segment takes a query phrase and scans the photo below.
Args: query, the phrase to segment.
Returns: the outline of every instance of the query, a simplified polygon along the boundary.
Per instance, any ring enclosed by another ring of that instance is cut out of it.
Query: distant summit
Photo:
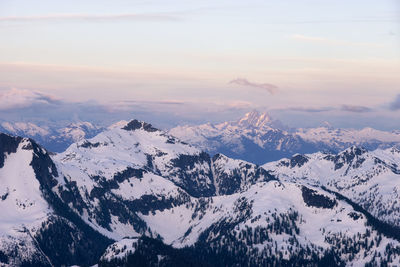
[[[329,129],[334,129],[334,128],[331,123],[327,122],[329,121],[326,121],[322,122],[322,123],[320,127],[323,127]]]
[[[256,110],[253,110],[253,111],[246,113],[244,117],[239,120],[238,121],[238,125],[242,126],[249,127],[261,128],[270,124],[271,124],[272,120],[268,113],[261,113]]]
[[[69,123],[63,126],[58,125],[54,126],[53,123],[48,123],[43,125],[39,125],[29,122],[2,122],[0,125],[0,132],[2,132],[23,137],[31,138],[37,141],[37,142],[48,150],[54,152],[62,152],[71,144],[85,138],[90,138],[101,132],[104,129],[89,122],[81,121]]]
[[[306,142],[298,136],[290,133],[277,126],[282,125],[279,121],[273,120],[268,113],[260,113],[259,111],[253,110],[237,121],[225,122],[218,124],[205,124],[197,126],[181,126],[171,129],[169,133],[212,154],[221,153],[233,158],[246,160],[254,163],[259,164],[289,156],[299,152],[305,153],[309,153],[319,150],[314,144]]]
[[[328,122],[324,122],[320,127],[314,128],[302,128],[287,130],[288,128],[278,121],[273,119],[268,113],[260,113],[257,109],[247,113],[241,118],[235,121],[216,124],[204,124],[196,126],[181,126],[171,129],[169,133],[212,154],[222,153],[232,158],[241,159],[259,164],[285,157],[290,157],[297,153],[305,154],[320,151],[329,151],[337,153],[353,145],[362,146],[370,150],[395,146],[400,144],[400,132],[385,132],[370,128],[365,128],[361,130],[351,129],[341,129],[335,128]]]

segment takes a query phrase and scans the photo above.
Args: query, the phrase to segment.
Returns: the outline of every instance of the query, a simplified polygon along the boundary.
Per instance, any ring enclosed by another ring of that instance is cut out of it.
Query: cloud
[[[389,109],[394,111],[395,110],[399,110],[400,108],[400,94],[398,94],[395,99],[391,104],[390,102]]]
[[[25,90],[13,88],[0,94],[0,110],[5,110],[19,108],[23,108],[31,106],[35,104],[48,105],[53,104],[57,104],[59,101],[54,97],[37,91]]]
[[[8,16],[0,17],[0,22],[22,22],[43,21],[66,20],[89,20],[93,21],[112,20],[151,20],[172,21],[180,19],[176,16],[171,14],[156,13],[152,14],[144,14],[128,13],[123,14],[87,14],[55,14],[32,16]]]
[[[185,102],[177,100],[161,100],[157,101],[135,100],[126,100],[122,101],[118,101],[105,104],[104,107],[107,110],[111,112],[130,111],[131,111],[138,108],[148,109],[149,108],[155,109],[157,110],[164,107],[167,108],[177,106],[175,107],[181,106],[186,104]]]
[[[351,112],[359,113],[370,112],[372,111],[372,109],[368,107],[362,106],[346,105],[342,105],[341,109],[342,111]]]
[[[234,101],[226,103],[226,106],[230,108],[231,109],[245,109],[249,108],[254,107],[254,103],[253,103],[246,101]]]
[[[257,83],[251,82],[246,79],[242,78],[238,78],[229,82],[229,84],[234,84],[244,86],[253,87],[262,89],[267,90],[270,94],[274,94],[278,91],[278,87],[275,85],[267,83]]]
[[[181,105],[185,104],[185,102],[177,100],[169,100],[151,101],[146,101],[128,100],[124,100],[126,101],[121,101],[117,103],[126,104],[150,104],[167,105]]]
[[[158,100],[134,100],[99,102],[94,100],[82,102],[71,102],[63,99],[55,100],[50,96],[45,95],[39,92],[35,92],[24,90],[13,89],[0,95],[0,107],[7,110],[3,113],[0,109],[0,122],[21,122],[19,121],[34,123],[38,125],[65,125],[75,121],[88,121],[101,126],[109,126],[117,121],[124,120],[138,119],[150,122],[158,128],[165,129],[181,124],[200,124],[209,122],[214,123],[234,119],[248,111],[250,107],[255,107],[252,103],[241,101],[226,101],[220,102],[200,101],[197,99],[187,99],[183,101],[174,99]]]
[[[315,108],[305,107],[290,107],[283,110],[286,110],[299,112],[316,113],[330,111],[334,110],[334,108],[332,107],[319,107]]]
[[[363,106],[349,105],[343,105],[340,107],[332,107],[327,106],[323,107],[290,107],[283,109],[279,109],[281,110],[285,110],[298,112],[315,113],[325,112],[332,111],[341,111],[357,113],[371,112],[372,110],[371,108]]]

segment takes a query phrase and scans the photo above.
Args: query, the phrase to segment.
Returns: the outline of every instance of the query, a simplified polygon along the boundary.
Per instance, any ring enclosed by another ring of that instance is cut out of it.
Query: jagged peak
[[[310,158],[307,156],[303,154],[295,153],[290,159],[290,164],[291,168],[296,167],[301,167],[306,163],[308,162]]]
[[[347,154],[361,155],[368,152],[368,150],[362,146],[352,145],[338,154],[338,155]]]
[[[18,148],[20,148],[24,150],[34,150],[34,152],[38,153],[45,154],[47,151],[37,144],[33,139],[20,137],[21,136],[15,136],[8,134],[4,133],[0,133],[0,167],[1,169],[4,165],[4,161],[8,154],[15,153],[17,152]]]
[[[123,130],[132,131],[140,129],[150,132],[154,132],[159,130],[155,128],[150,124],[142,121],[136,120],[138,119],[134,119],[130,121],[123,127],[122,128]]]
[[[253,111],[246,113],[244,117],[239,120],[238,123],[240,125],[250,126],[258,128],[265,126],[271,123],[273,121],[272,120],[268,113],[265,112],[263,113],[258,112],[260,111],[254,110]]]
[[[229,159],[227,156],[221,153],[216,153],[218,154],[215,154],[212,158],[213,161],[217,161],[221,159],[225,160]]]
[[[321,123],[321,127],[324,128],[330,129],[334,129],[334,128],[331,123],[327,122],[329,121],[325,121]]]
[[[237,168],[241,166],[248,166],[252,165],[253,166],[258,166],[255,164],[241,159],[237,159],[229,157],[221,153],[217,153],[212,157],[212,161],[215,163],[221,163],[226,167],[224,168],[228,168],[232,169]]]
[[[20,143],[23,139],[24,138],[8,135],[10,134],[0,133],[0,168],[2,168],[5,160],[6,154],[15,153]]]

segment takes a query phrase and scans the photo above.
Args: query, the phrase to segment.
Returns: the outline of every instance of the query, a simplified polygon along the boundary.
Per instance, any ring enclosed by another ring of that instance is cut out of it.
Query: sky
[[[174,0],[152,1],[99,0],[61,1],[0,0],[0,120],[91,120],[108,123],[114,120],[136,118],[147,120],[163,127],[186,124],[232,120],[253,109],[269,112],[272,116],[293,127],[314,127],[327,120],[335,127],[353,128],[372,127],[385,130],[400,129],[400,0],[348,0],[214,1],[178,1]]]

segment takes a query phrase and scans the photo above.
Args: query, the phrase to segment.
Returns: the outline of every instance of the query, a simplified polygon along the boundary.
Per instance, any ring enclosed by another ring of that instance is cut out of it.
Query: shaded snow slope
[[[85,264],[94,263],[91,258],[106,246],[108,241],[84,226],[79,218],[69,212],[67,207],[56,198],[51,190],[57,183],[56,178],[58,174],[54,164],[51,160],[48,153],[33,141],[26,138],[14,137],[0,133],[0,208],[1,212],[0,221],[0,266],[18,266],[22,265],[45,266],[80,263]],[[84,253],[88,256],[82,256],[86,246],[90,246],[92,250]],[[96,244],[97,240],[105,243]],[[65,230],[70,235],[65,235]]]
[[[317,186],[324,186],[336,192],[339,192],[353,201],[359,204],[379,219],[395,225],[400,226],[400,157],[400,152],[397,148],[379,149],[372,151],[368,151],[363,148],[353,146],[337,154],[321,153],[302,155],[297,155],[291,158],[265,164],[263,168],[270,171],[278,177],[283,180],[299,183],[310,184]]]

